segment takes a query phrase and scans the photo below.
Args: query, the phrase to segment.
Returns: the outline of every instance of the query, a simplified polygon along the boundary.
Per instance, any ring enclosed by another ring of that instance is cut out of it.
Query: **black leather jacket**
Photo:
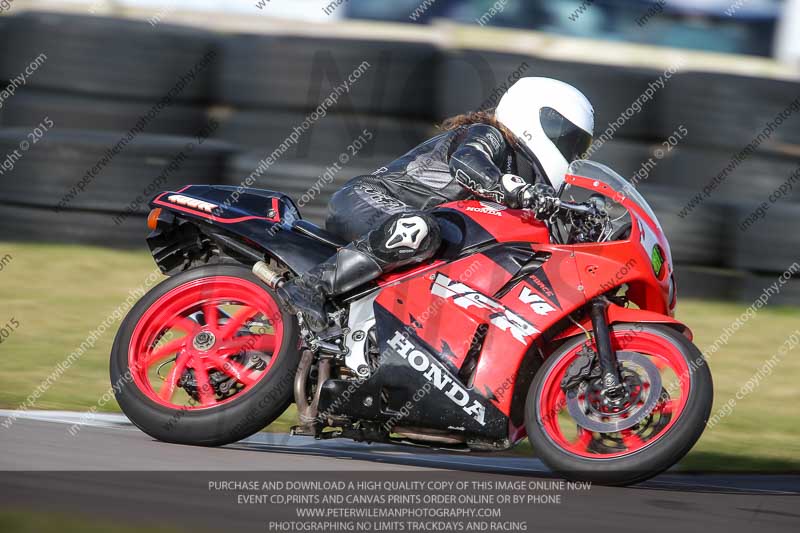
[[[505,199],[499,184],[501,177],[506,173],[519,175],[529,183],[536,183],[534,169],[521,154],[508,144],[499,130],[487,124],[473,124],[437,135],[396,160],[373,173],[374,178],[393,196],[407,205],[423,210],[445,202],[477,197],[505,204]]]

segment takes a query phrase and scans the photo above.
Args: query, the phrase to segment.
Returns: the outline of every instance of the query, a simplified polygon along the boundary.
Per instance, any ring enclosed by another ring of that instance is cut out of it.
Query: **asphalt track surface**
[[[499,479],[505,476],[528,479],[556,479],[538,459],[504,455],[456,453],[389,445],[371,445],[341,440],[317,441],[311,438],[262,433],[223,448],[187,447],[156,442],[133,426],[122,415],[98,415],[86,421],[79,412],[25,412],[7,429],[1,424],[12,412],[0,410],[0,509],[44,509],[150,525],[176,525],[199,531],[266,531],[263,507],[232,505],[230,500],[209,493],[208,482],[213,479],[249,478],[264,480],[278,475],[334,479],[362,475],[393,477]],[[529,531],[576,531],[599,526],[620,531],[745,531],[800,531],[800,476],[695,475],[667,473],[632,488],[594,487],[584,494],[568,496],[560,505],[535,507],[529,517]],[[70,434],[69,428],[80,422],[76,435]]]

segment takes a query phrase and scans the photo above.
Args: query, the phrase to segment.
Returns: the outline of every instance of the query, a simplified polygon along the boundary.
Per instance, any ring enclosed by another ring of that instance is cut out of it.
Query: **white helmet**
[[[496,119],[509,129],[518,139],[520,148],[545,176],[557,191],[563,183],[569,164],[587,151],[592,141],[594,118],[593,107],[586,97],[573,86],[554,79],[539,77],[529,77],[518,80],[502,97],[495,111]]]

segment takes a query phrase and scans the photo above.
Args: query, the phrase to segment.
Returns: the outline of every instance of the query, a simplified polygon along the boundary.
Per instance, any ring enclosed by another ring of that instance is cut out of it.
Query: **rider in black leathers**
[[[426,211],[442,203],[472,198],[484,199],[514,208],[531,206],[544,211],[554,195],[547,169],[524,141],[527,131],[514,134],[491,113],[480,112],[456,117],[445,123],[446,131],[427,141],[373,174],[354,178],[334,194],[329,204],[328,230],[352,242],[338,251],[332,258],[285,284],[279,291],[281,298],[296,312],[301,312],[309,328],[318,333],[329,325],[325,302],[328,297],[345,293],[393,269],[433,258],[441,242],[439,225]],[[560,152],[575,151],[579,145],[582,151],[563,156],[570,161],[588,148],[587,139],[591,142],[591,131],[576,127],[557,113],[560,122],[554,130],[552,120],[541,117],[543,131]],[[540,77],[525,80],[546,80]]]

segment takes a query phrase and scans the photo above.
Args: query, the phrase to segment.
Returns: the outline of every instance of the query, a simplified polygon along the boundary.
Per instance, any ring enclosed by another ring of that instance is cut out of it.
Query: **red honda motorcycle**
[[[538,457],[564,477],[608,484],[627,484],[644,480],[670,467],[685,455],[701,435],[712,405],[711,375],[687,327],[673,318],[676,294],[669,244],[650,206],[630,184],[604,165],[580,160],[574,163],[555,202],[556,212],[546,220],[484,200],[442,204],[432,211],[442,229],[443,245],[434,261],[389,274],[334,300],[331,320],[334,325],[321,336],[311,333],[298,318],[282,308],[273,289],[331,256],[343,240],[303,220],[290,198],[272,191],[214,186],[192,186],[158,195],[151,204],[149,246],[161,271],[170,276],[138,302],[120,327],[111,354],[111,377],[120,406],[132,422],[159,441],[212,446],[236,442],[268,426],[294,401],[300,418],[293,434],[484,451],[507,450],[528,436]]]

